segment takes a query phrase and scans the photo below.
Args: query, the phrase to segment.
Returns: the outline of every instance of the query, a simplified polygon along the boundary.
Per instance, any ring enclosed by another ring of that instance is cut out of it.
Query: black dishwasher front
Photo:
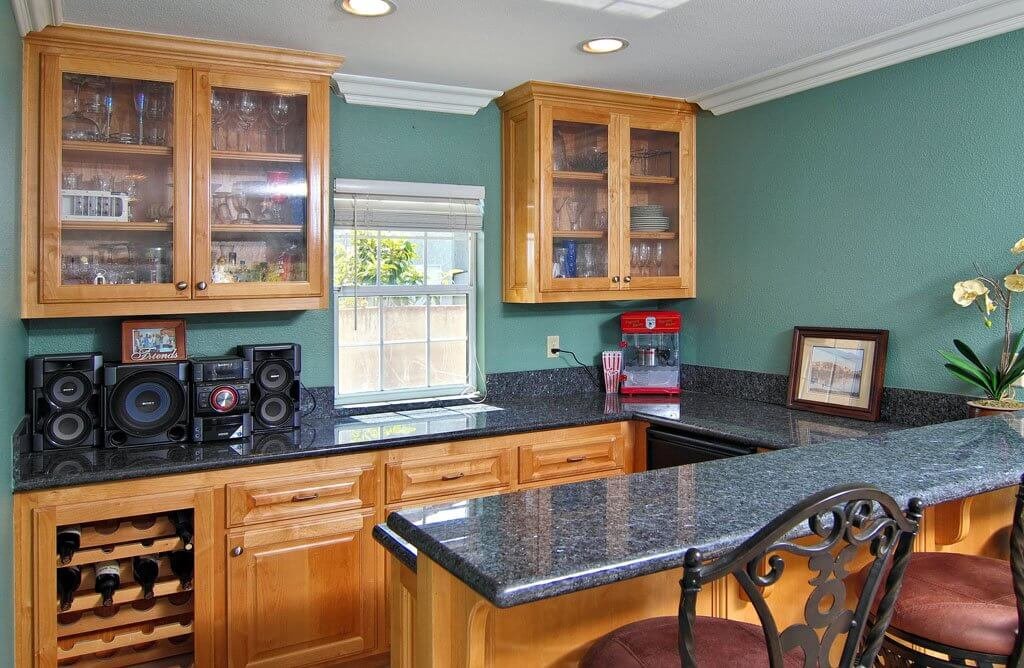
[[[653,426],[647,429],[647,458],[648,470],[672,467],[737,456],[752,454],[756,452],[755,447],[717,438],[705,436],[694,432],[670,429],[658,426]]]

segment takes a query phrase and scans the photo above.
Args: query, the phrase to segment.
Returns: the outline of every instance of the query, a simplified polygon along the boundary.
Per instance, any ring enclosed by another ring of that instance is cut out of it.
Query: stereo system
[[[97,353],[67,355],[40,355],[29,358],[27,366],[27,410],[30,420],[32,448],[36,451],[97,445],[101,418],[101,405],[100,389],[102,385],[101,369],[104,359]]]
[[[245,439],[256,433],[270,434],[297,429],[301,421],[300,398],[301,350],[299,344],[239,345],[238,356],[205,357],[184,361],[123,364],[103,362],[102,354],[38,355],[27,360],[26,406],[29,420],[29,439],[33,451],[63,450],[68,448],[152,446]]]
[[[251,364],[253,376],[253,431],[257,433],[293,429],[299,426],[301,417],[299,405],[300,398],[301,348],[298,344],[239,345],[238,354]]]

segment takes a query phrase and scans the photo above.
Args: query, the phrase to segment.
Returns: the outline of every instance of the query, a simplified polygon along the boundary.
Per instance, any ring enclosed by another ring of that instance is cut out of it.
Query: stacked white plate
[[[669,230],[670,224],[670,219],[664,215],[663,205],[640,205],[638,206],[631,206],[630,215],[631,230],[639,232],[664,232]]]

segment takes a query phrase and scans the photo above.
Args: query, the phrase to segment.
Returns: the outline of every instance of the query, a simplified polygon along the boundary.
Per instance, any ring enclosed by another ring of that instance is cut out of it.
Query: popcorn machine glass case
[[[680,313],[669,311],[637,311],[625,313],[621,316],[622,341],[620,345],[623,349],[623,377],[620,392],[624,394],[680,394],[680,371],[679,336],[682,319]]]

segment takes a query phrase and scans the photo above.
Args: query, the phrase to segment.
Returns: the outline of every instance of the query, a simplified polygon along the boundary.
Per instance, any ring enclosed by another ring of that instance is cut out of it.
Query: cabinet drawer
[[[386,465],[386,495],[389,503],[466,493],[511,486],[511,454],[509,450],[496,451],[444,457],[437,459],[391,462]]]
[[[552,443],[525,445],[520,448],[519,459],[519,482],[522,484],[566,478],[572,478],[616,470],[624,470],[625,442],[621,433],[617,430],[613,433],[599,434],[589,437]]]
[[[322,473],[241,483],[231,483],[226,486],[227,496],[228,526],[233,526],[341,511],[358,509],[373,504],[375,489],[374,467],[369,466]]]

